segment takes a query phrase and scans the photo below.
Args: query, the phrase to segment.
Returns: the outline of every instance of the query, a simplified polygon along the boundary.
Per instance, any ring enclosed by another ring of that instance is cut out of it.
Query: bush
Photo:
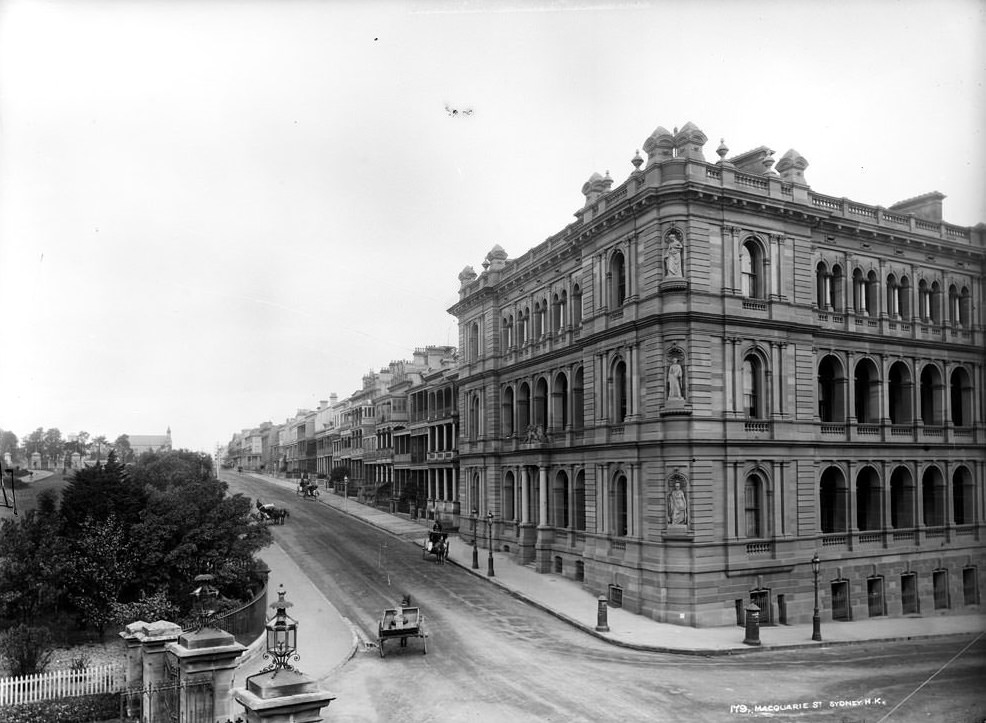
[[[115,692],[95,695],[85,696],[11,706],[0,708],[0,723],[88,723],[119,719],[120,711],[120,695]]]
[[[0,636],[0,656],[3,660],[9,674],[14,677],[44,672],[54,652],[53,638],[49,630],[43,627],[31,627],[21,624],[9,629]]]

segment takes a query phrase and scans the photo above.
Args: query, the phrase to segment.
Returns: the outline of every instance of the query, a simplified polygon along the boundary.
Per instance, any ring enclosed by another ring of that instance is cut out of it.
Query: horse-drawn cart
[[[427,654],[427,634],[424,627],[424,616],[417,607],[399,607],[391,609],[386,609],[379,623],[378,634],[378,647],[381,658],[385,656],[385,641],[396,639],[400,641],[399,647],[407,647],[407,639],[415,637],[422,639],[422,653]]]
[[[448,534],[434,530],[428,533],[428,538],[424,541],[422,551],[422,558],[425,559],[429,554],[436,556],[436,562],[443,565],[448,558],[449,546]]]

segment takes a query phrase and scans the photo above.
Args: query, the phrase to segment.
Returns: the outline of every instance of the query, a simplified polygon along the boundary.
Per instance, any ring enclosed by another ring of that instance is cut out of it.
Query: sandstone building
[[[767,146],[732,157],[721,143],[714,163],[704,158],[705,134],[690,123],[671,132],[659,127],[644,143],[623,183],[595,174],[582,186],[585,202],[572,224],[515,259],[495,245],[477,273],[467,266],[460,275],[460,299],[449,311],[459,319],[458,436],[459,485],[454,496],[462,519],[493,513],[494,546],[541,571],[574,577],[615,603],[665,622],[706,626],[738,622],[746,604],[756,602],[766,623],[807,622],[813,611],[812,554],[820,555],[823,620],[945,611],[980,603],[986,465],[984,297],[986,226],[960,227],[942,221],[942,195],[934,192],[884,208],[814,192],[805,182],[806,159],[791,149],[778,160]]]

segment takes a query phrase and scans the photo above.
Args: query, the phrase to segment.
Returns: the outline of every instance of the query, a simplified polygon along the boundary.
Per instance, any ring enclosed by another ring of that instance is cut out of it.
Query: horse
[[[268,514],[273,524],[277,524],[284,525],[289,514],[287,509],[270,506],[273,508],[266,514]]]
[[[449,543],[447,538],[443,535],[439,541],[433,546],[433,551],[436,556],[436,563],[440,565],[444,565],[448,559],[449,551]]]

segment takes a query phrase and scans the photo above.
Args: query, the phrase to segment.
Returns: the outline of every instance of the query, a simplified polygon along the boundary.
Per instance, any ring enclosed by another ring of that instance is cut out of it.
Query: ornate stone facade
[[[721,142],[714,164],[704,160],[705,134],[690,123],[671,132],[659,127],[643,144],[622,184],[595,173],[583,187],[586,201],[573,224],[513,260],[497,245],[477,275],[469,266],[459,275],[460,299],[450,310],[460,324],[459,407],[463,415],[459,438],[462,508],[495,515],[494,546],[543,571],[581,579],[590,590],[658,620],[689,625],[730,625],[750,600],[761,606],[763,622],[808,622],[813,604],[812,554],[821,556],[823,618],[929,613],[978,603],[982,588],[985,451],[983,315],[986,229],[953,226],[941,220],[941,194],[929,194],[885,208],[816,193],[805,182],[806,159],[791,149],[776,163],[767,146],[732,157]]]

